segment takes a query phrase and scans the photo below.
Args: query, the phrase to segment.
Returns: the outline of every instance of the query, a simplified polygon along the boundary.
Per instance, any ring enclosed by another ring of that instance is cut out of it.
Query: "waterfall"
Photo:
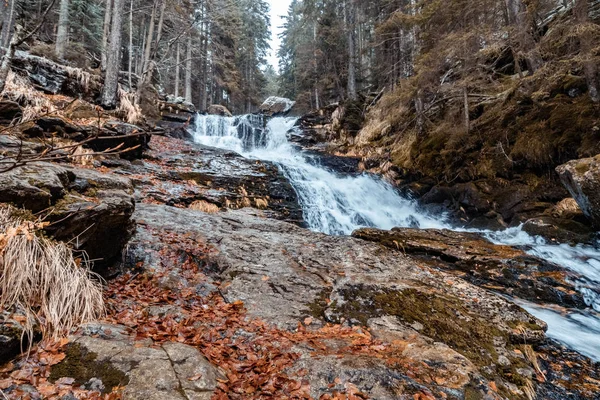
[[[383,229],[402,227],[446,229],[479,233],[494,243],[518,246],[525,249],[530,254],[560,265],[583,276],[582,280],[575,283],[589,306],[600,312],[600,297],[594,289],[600,284],[600,249],[585,245],[575,246],[550,244],[543,238],[529,235],[518,227],[499,232],[458,228],[451,225],[444,215],[432,215],[422,210],[414,200],[402,196],[388,183],[373,175],[344,176],[321,166],[318,156],[309,155],[289,141],[288,134],[294,130],[295,118],[273,118],[265,125],[262,117],[254,115],[227,117],[199,115],[196,120],[195,141],[204,145],[232,150],[248,158],[260,159],[275,163],[289,180],[297,193],[306,224],[312,230],[332,235],[347,235],[362,227],[375,227]],[[549,324],[548,335],[595,359],[600,362],[600,318],[594,310],[580,311],[570,310],[566,313],[519,301],[523,307]],[[583,335],[579,338],[569,334],[575,326]]]

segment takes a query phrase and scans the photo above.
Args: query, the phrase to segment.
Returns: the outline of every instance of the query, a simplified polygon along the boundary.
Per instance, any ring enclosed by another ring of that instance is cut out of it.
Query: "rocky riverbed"
[[[20,207],[25,218],[44,217],[49,223],[43,233],[85,252],[95,261],[95,270],[109,279],[106,286],[107,315],[103,320],[84,326],[67,340],[39,344],[29,356],[10,361],[18,352],[22,320],[18,313],[0,316],[1,363],[0,388],[8,398],[73,398],[176,399],[275,398],[362,399],[600,399],[600,366],[545,336],[546,324],[509,300],[512,296],[543,305],[585,308],[585,300],[575,284],[579,275],[513,247],[495,245],[475,234],[405,228],[390,231],[362,229],[349,236],[330,236],[306,230],[296,191],[275,164],[187,141],[194,111],[182,102],[163,102],[161,123],[143,126],[128,125],[105,113],[89,126],[96,111],[83,101],[69,104],[67,115],[40,118],[25,124],[16,136],[0,135],[0,153],[4,162],[25,156],[34,159],[0,174],[0,201]],[[49,140],[69,141],[96,152],[114,148],[118,143],[97,141],[98,132],[132,150],[123,155],[104,155],[82,162],[49,148]],[[355,175],[358,159],[322,158],[325,168]],[[4,103],[7,116],[23,112],[14,103]],[[295,141],[307,147],[306,138],[297,137]]]

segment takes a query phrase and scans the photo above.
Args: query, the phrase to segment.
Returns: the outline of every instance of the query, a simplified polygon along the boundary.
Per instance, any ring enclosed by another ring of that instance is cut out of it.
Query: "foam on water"
[[[401,195],[390,185],[378,177],[366,174],[355,176],[343,176],[320,166],[318,157],[307,155],[289,141],[288,133],[294,128],[296,118],[272,118],[264,128],[262,118],[250,115],[236,117],[198,116],[196,123],[195,141],[200,144],[232,150],[246,157],[275,162],[297,191],[307,225],[312,230],[334,235],[346,235],[361,227],[374,227],[385,229],[404,227],[446,229],[466,231],[450,225],[444,215],[431,215],[423,211],[416,202]],[[596,310],[589,310],[584,313],[573,311],[563,314],[530,304],[526,305],[528,310],[547,322],[550,328],[548,335],[589,356],[593,354],[600,358],[600,316],[600,297],[597,292],[600,285],[600,246],[575,246],[550,244],[543,238],[529,235],[517,226],[501,232],[469,230],[480,234],[495,243],[521,247],[530,254],[560,265],[582,275],[581,279],[574,283],[585,298],[588,305]]]

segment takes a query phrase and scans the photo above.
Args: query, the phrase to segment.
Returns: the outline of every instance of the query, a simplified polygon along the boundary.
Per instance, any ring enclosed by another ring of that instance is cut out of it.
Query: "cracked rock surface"
[[[180,343],[168,342],[161,345],[153,345],[152,340],[136,341],[127,335],[125,327],[115,325],[97,324],[85,326],[81,335],[73,338],[73,343],[86,351],[96,355],[96,362],[107,362],[126,375],[128,379],[123,395],[123,400],[209,400],[215,390],[219,373],[196,348]],[[68,359],[64,362],[73,361]]]

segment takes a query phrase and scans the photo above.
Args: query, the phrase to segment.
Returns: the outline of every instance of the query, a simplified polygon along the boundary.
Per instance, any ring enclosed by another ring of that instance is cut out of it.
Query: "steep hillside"
[[[443,204],[454,210],[459,218],[474,225],[496,227],[523,222],[534,216],[546,215],[551,218],[554,205],[569,196],[554,170],[559,165],[573,159],[594,156],[600,152],[600,111],[586,71],[590,63],[597,64],[600,59],[597,46],[585,54],[582,50],[582,29],[587,29],[597,45],[598,34],[597,15],[591,8],[590,15],[595,18],[584,25],[577,25],[572,9],[556,11],[539,29],[540,37],[537,46],[542,61],[537,68],[527,70],[528,63],[517,57],[506,36],[476,52],[468,68],[448,46],[449,38],[422,59],[416,75],[401,81],[394,90],[361,99],[357,102],[342,102],[340,107],[329,109],[321,139],[329,141],[333,152],[362,157],[364,170],[382,174],[390,181],[407,190],[427,204]],[[564,221],[572,231],[585,232],[587,221],[576,212]],[[311,116],[302,121],[307,128],[311,127]]]

